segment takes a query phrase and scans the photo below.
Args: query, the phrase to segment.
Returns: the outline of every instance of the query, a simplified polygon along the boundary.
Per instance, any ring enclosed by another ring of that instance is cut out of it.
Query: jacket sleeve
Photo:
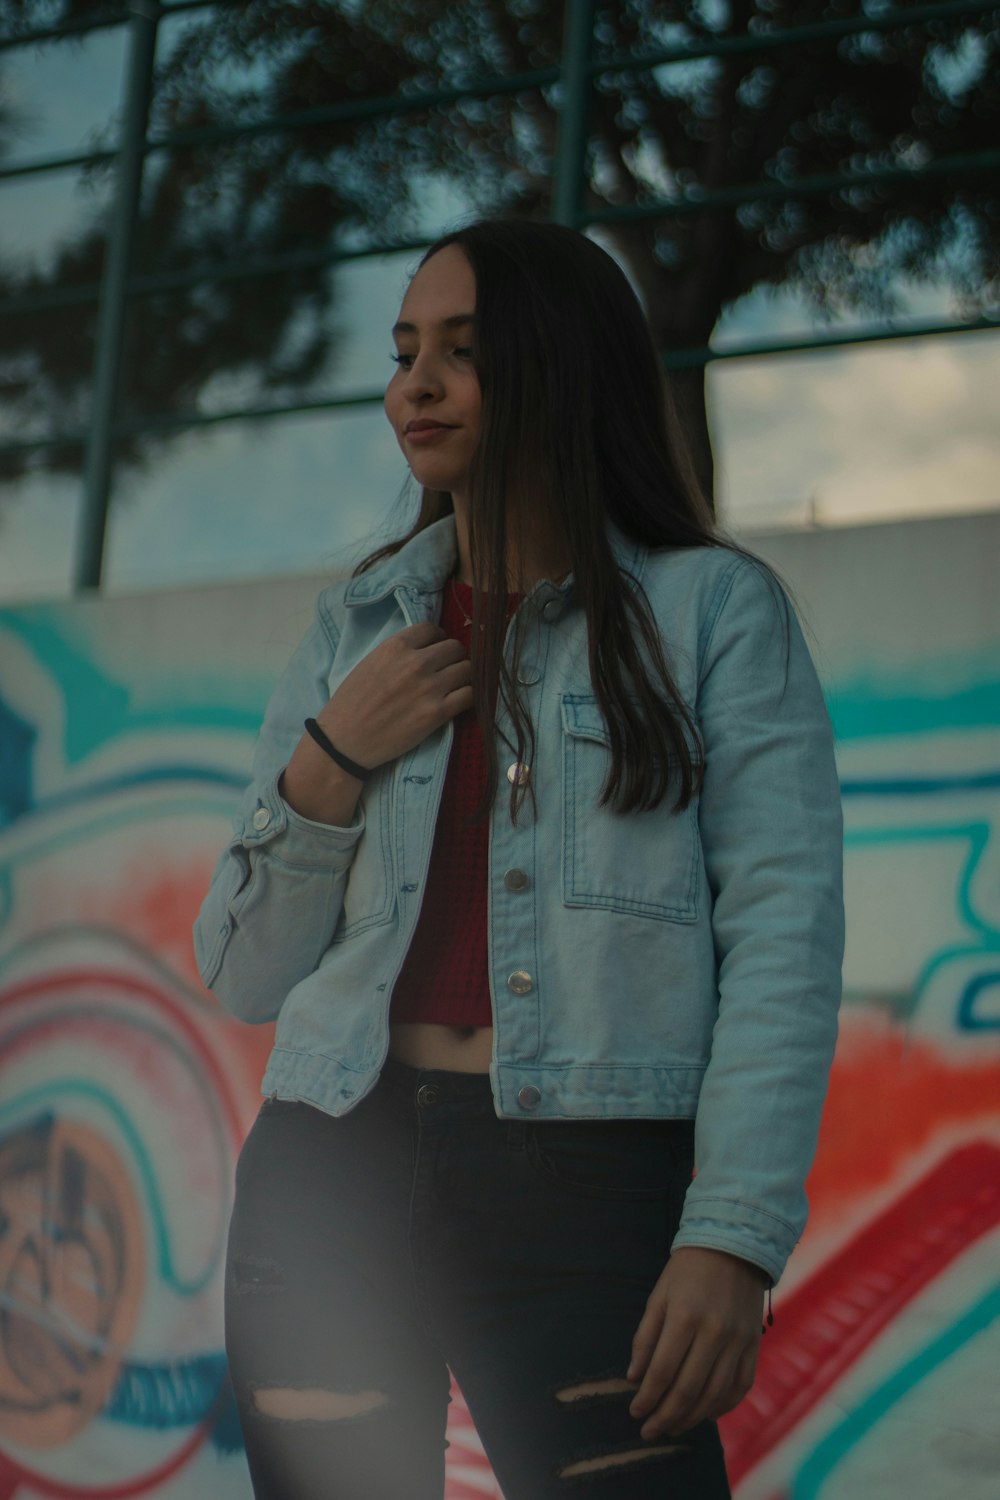
[[[253,755],[251,780],[234,819],[232,839],[220,858],[194,928],[194,951],[202,979],[227,1009],[246,1022],[273,1021],[291,988],[315,969],[332,936],[342,908],[343,894],[355,850],[365,828],[362,807],[349,828],[314,822],[294,812],[280,796],[277,783],[301,735],[304,718],[317,715],[329,699],[329,675],[336,644],[333,628],[318,607],[314,624],[293,655],[270,700]]]
[[[706,873],[713,900],[712,925],[718,976],[719,1008],[696,1117],[695,1172],[674,1246],[701,1245],[730,1251],[761,1266],[775,1283],[806,1222],[805,1180],[811,1166],[836,1038],[844,939],[842,814],[831,726],[817,676],[789,600],[772,574],[762,565],[740,557],[726,578],[701,665],[698,708],[706,758],[699,816]]]

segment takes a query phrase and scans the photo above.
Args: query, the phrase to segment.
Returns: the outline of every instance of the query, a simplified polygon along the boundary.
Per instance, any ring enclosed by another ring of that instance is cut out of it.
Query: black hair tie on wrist
[[[311,737],[337,765],[362,782],[367,781],[373,773],[358,764],[336,749],[314,718],[307,718],[304,722],[304,727]]]

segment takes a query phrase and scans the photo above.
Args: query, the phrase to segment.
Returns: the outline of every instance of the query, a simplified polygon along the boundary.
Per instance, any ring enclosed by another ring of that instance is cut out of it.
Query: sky
[[[1000,331],[858,345],[817,353],[720,360],[708,367],[708,400],[717,466],[719,515],[724,527],[751,543],[754,531],[792,526],[843,526],[1000,507],[1000,436],[995,391],[1000,355]],[[325,574],[349,565],[405,514],[406,466],[379,406],[197,430],[180,437],[151,468],[119,479],[110,524],[105,587],[114,593],[294,573]],[[0,79],[22,122],[8,160],[28,160],[85,148],[92,143],[121,87],[122,31],[93,32],[83,43],[10,53]],[[68,596],[80,509],[79,484],[39,473],[0,497],[0,604]],[[351,264],[344,276],[342,344],[335,389],[380,390],[391,374],[389,331],[417,256],[411,253]],[[42,257],[101,201],[68,172],[0,183],[0,256]],[[757,293],[727,311],[712,341],[720,349],[759,339],[802,336],[816,328],[808,310],[793,295]],[[441,187],[427,196],[425,229],[429,237],[460,219],[462,207]],[[945,293],[903,287],[907,316],[933,318],[954,313]]]

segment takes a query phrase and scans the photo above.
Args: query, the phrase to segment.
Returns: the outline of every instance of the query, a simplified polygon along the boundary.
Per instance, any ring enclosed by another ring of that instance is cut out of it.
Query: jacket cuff
[[[265,782],[252,786],[246,795],[235,829],[236,838],[248,850],[267,848],[267,853],[289,865],[337,870],[349,867],[365,827],[364,809],[359,802],[352,824],[346,827],[313,821],[296,812],[284,800],[277,789],[284,767]]]
[[[685,1207],[680,1227],[671,1247],[672,1251],[686,1246],[712,1248],[733,1254],[760,1267],[775,1286],[799,1237],[793,1227],[780,1218],[740,1201],[716,1198],[702,1200]]]

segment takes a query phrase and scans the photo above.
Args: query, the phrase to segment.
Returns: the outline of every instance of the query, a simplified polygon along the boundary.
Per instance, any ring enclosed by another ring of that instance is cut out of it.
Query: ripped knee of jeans
[[[666,1458],[691,1451],[690,1444],[684,1441],[669,1440],[661,1443],[649,1443],[602,1455],[590,1456],[562,1466],[556,1472],[557,1478],[566,1480],[598,1475],[611,1469],[624,1468],[645,1464],[656,1458]],[[556,1389],[553,1394],[557,1403],[567,1407],[574,1407],[579,1404],[588,1405],[616,1397],[631,1396],[637,1388],[637,1383],[617,1376],[577,1381],[573,1384]]]
[[[557,1472],[557,1478],[564,1479],[582,1477],[603,1472],[615,1468],[621,1468],[646,1463],[653,1459],[666,1457],[690,1451],[689,1445],[681,1443],[667,1443],[646,1446],[578,1461],[561,1467]]]
[[[638,1384],[619,1377],[584,1381],[556,1390],[554,1394],[556,1401],[562,1404],[571,1404],[581,1401],[616,1395],[633,1394],[638,1388]]]

